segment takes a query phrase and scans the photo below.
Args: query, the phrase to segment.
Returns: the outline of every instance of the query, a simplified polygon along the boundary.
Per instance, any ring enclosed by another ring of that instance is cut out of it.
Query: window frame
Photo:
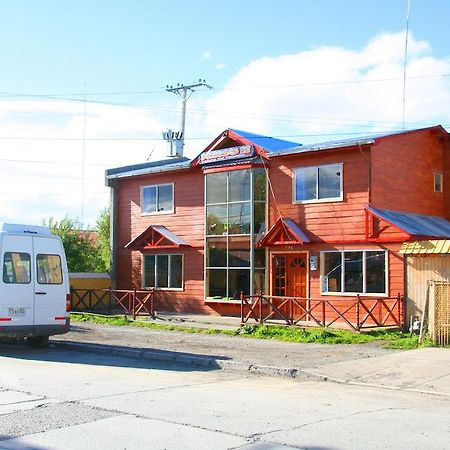
[[[326,296],[350,296],[381,297],[389,297],[389,251],[381,249],[369,249],[356,249],[334,250],[326,250],[320,252],[320,294]],[[341,268],[345,268],[343,261],[343,256],[345,252],[362,252],[363,254],[362,268],[363,278],[363,292],[347,292],[343,290],[345,286],[345,270],[341,270],[341,291],[324,291],[324,282],[325,254],[332,253],[339,253],[341,256]],[[377,292],[366,292],[367,287],[366,258],[366,252],[384,252],[385,262],[385,292],[375,293]]]
[[[173,291],[184,291],[184,254],[176,253],[159,253],[155,254],[142,254],[142,262],[141,287],[144,289],[149,289]],[[155,284],[157,284],[158,276],[158,256],[168,256],[168,274],[167,281],[168,287],[146,286],[145,274],[146,274],[146,256],[155,256]],[[173,256],[181,256],[181,287],[170,287],[171,275],[171,260]]]
[[[170,183],[162,183],[150,185],[140,186],[140,202],[141,216],[159,215],[168,214],[172,214],[175,212],[174,195],[174,184],[176,184],[172,182]],[[156,188],[156,207],[159,208],[159,186],[171,186],[172,190],[172,196],[171,200],[172,204],[172,208],[169,210],[164,211],[164,210],[159,211],[159,210],[154,211],[150,212],[144,212],[144,190],[150,188]]]
[[[36,264],[36,280],[37,284],[42,285],[62,285],[63,283],[63,272],[62,259],[60,255],[58,254],[38,253],[36,256],[35,260]],[[57,283],[47,282],[43,282],[39,281],[39,277],[37,276],[39,267],[38,261],[40,257],[48,257],[46,256],[53,257],[57,257],[59,262],[60,275],[60,279],[61,281]]]
[[[255,267],[255,239],[262,234],[255,231],[255,204],[262,204],[264,212],[264,221],[263,226],[265,231],[267,231],[268,214],[268,177],[265,168],[261,167],[246,167],[244,168],[232,168],[219,172],[206,173],[204,177],[204,190],[205,194],[204,201],[205,234],[204,239],[204,297],[205,301],[222,301],[226,302],[235,301],[234,297],[230,296],[231,276],[232,271],[246,270],[249,275],[249,293],[254,292],[255,283],[254,278],[255,274],[263,269],[265,278],[264,285],[267,286],[266,268]],[[242,199],[230,201],[230,182],[231,174],[239,171],[249,171],[250,175],[250,197],[247,201]],[[230,266],[230,243],[233,238],[248,238],[250,245],[250,262],[249,266]],[[246,233],[235,233],[231,232],[230,212],[234,205],[248,205],[250,214],[249,231]],[[212,201],[208,202],[208,176],[215,173],[224,173],[226,177],[225,187],[226,191],[224,201],[218,202]],[[226,262],[226,266],[211,266],[208,259],[209,243],[216,238],[225,242]],[[211,207],[223,207],[226,211],[226,218],[224,230],[222,234],[212,234],[209,229],[208,213]],[[226,295],[222,297],[211,296],[209,291],[210,285],[210,271],[225,271],[225,287]],[[261,199],[255,200],[255,179],[257,170],[264,174],[264,193],[265,199]],[[265,260],[267,265],[267,252],[265,249]]]
[[[32,283],[32,259],[30,254],[26,252],[14,251],[5,251],[3,255],[2,264],[2,273],[3,271],[2,280],[3,283],[9,285],[28,285]],[[16,281],[9,281],[5,280],[5,259],[7,254],[14,255],[12,254],[24,255],[28,256],[29,271],[28,272],[29,278],[28,276],[28,281],[24,282],[18,282],[17,279],[16,269],[11,258],[11,262],[13,265],[13,270],[16,277]]]
[[[342,202],[344,197],[343,175],[344,164],[341,162],[337,163],[333,163],[316,165],[306,166],[298,166],[292,169],[293,175],[292,202],[295,204],[323,203],[330,202]],[[321,167],[327,167],[330,166],[340,166],[340,195],[336,197],[319,198],[307,200],[297,200],[296,196],[297,192],[297,171],[304,169],[312,168],[316,169],[316,181],[315,179],[316,195],[320,194],[319,193],[319,179],[318,172]]]
[[[442,193],[444,189],[443,188],[443,172],[438,171],[434,171],[436,172],[433,172],[433,182],[434,192],[438,193]],[[436,189],[437,185],[437,179],[439,176],[439,180],[440,190]]]

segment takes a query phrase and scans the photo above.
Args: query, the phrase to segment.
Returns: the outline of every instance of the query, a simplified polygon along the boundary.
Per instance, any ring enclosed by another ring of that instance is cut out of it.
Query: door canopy
[[[142,233],[127,244],[124,247],[130,250],[139,250],[139,251],[155,249],[164,249],[184,247],[189,247],[191,246],[182,239],[162,225],[151,225]]]
[[[258,243],[259,247],[279,246],[286,245],[302,245],[310,242],[309,238],[306,235],[292,219],[284,218],[280,218],[261,239]]]

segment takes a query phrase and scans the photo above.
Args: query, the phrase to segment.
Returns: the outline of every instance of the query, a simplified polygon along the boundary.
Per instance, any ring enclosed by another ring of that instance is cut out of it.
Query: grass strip
[[[71,313],[72,322],[88,322],[118,326],[135,326],[157,330],[176,331],[195,334],[224,335],[247,338],[268,339],[300,343],[337,344],[363,344],[375,342],[384,347],[404,350],[432,346],[430,339],[419,344],[418,336],[403,332],[383,329],[379,330],[372,330],[358,333],[353,331],[327,328],[311,328],[268,325],[245,325],[234,330],[229,330],[155,323],[148,320],[130,320],[125,316],[106,316],[84,313]]]

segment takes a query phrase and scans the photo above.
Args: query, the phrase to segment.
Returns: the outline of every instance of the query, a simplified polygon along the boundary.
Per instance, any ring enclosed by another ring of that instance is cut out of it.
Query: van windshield
[[[39,284],[62,284],[62,274],[61,259],[59,255],[43,254],[38,254],[36,258],[37,274],[37,280]]]

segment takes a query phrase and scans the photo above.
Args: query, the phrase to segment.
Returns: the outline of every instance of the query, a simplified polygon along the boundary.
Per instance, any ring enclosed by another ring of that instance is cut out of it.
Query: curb
[[[383,384],[363,382],[355,380],[339,378],[320,374],[306,370],[301,372],[303,375],[308,376],[317,380],[326,381],[339,384],[351,385],[353,386],[370,387],[387,390],[394,391],[401,391],[412,392],[429,395],[442,396],[450,397],[450,394],[446,392],[436,391],[432,391],[424,389],[420,389],[412,387],[408,387],[392,386]]]
[[[128,358],[160,361],[164,362],[186,364],[186,365],[227,370],[232,370],[243,371],[257,374],[280,377],[297,378],[303,375],[318,380],[324,380],[324,378],[311,373],[303,373],[301,370],[293,368],[282,368],[273,366],[246,364],[230,360],[198,355],[187,355],[172,353],[160,350],[143,349],[108,346],[101,344],[58,341],[52,341],[51,345],[56,348],[89,353],[95,353]]]
[[[88,353],[94,353],[121,357],[183,364],[187,365],[214,369],[231,370],[269,376],[317,381],[376,388],[394,391],[409,391],[424,394],[450,397],[449,393],[432,391],[410,387],[405,387],[391,386],[374,383],[366,383],[355,380],[343,379],[322,374],[307,370],[292,368],[283,368],[272,366],[247,364],[231,360],[217,358],[199,355],[188,355],[158,350],[111,346],[102,344],[64,341],[52,341],[50,345],[57,348]]]

